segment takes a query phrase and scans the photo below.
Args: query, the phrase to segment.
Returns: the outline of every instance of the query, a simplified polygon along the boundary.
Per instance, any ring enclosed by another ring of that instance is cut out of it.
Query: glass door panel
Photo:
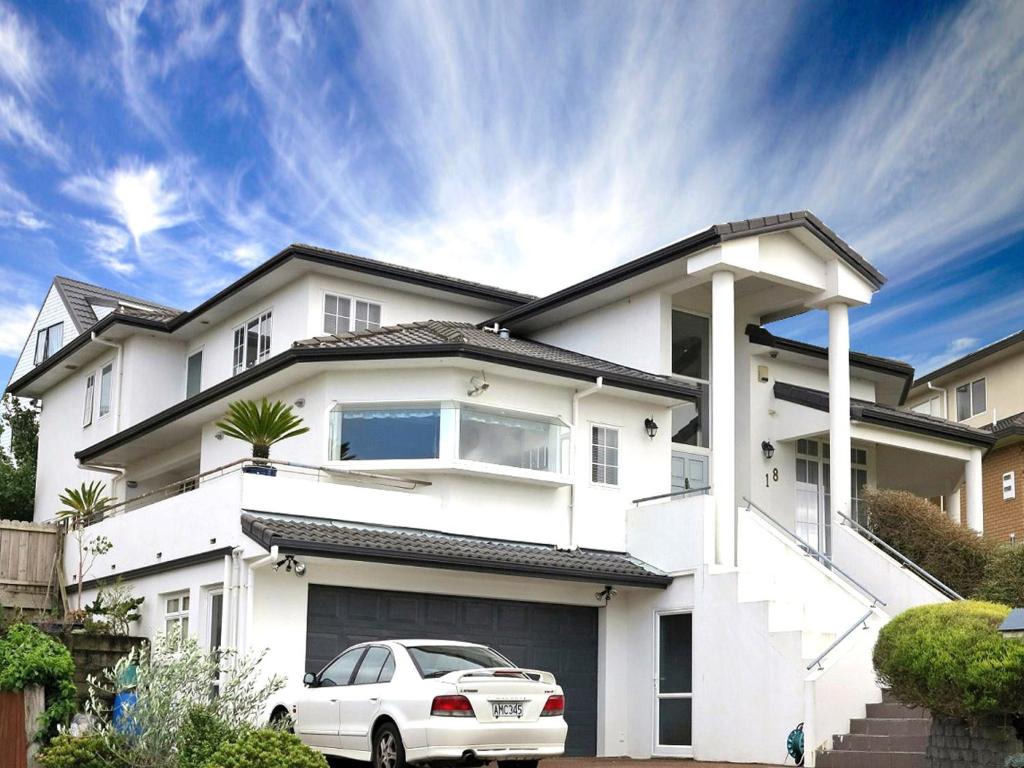
[[[692,613],[679,613],[658,616],[658,672],[656,696],[656,746],[658,751],[664,754],[688,755],[692,750],[692,684],[693,680],[692,657]]]

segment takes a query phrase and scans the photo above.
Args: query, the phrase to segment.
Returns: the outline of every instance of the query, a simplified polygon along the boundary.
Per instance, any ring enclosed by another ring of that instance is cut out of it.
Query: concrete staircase
[[[924,768],[927,743],[931,724],[931,716],[927,710],[905,706],[894,699],[888,691],[883,691],[883,702],[866,704],[866,717],[850,720],[850,733],[834,736],[831,749],[819,752],[814,763],[818,768]]]

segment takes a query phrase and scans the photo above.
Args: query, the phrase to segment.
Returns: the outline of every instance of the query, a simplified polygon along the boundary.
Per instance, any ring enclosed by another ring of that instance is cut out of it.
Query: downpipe
[[[576,483],[580,474],[576,465],[578,453],[577,447],[580,438],[578,426],[579,418],[579,401],[598,392],[603,389],[603,377],[597,377],[594,385],[582,391],[575,392],[572,397],[572,417],[570,455],[570,465],[573,476],[573,481],[570,485],[570,495],[568,511],[568,550],[577,550],[575,523],[575,507]]]

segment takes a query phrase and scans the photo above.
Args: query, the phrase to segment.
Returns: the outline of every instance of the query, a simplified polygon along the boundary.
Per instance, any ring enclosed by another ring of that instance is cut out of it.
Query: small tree
[[[77,576],[78,582],[76,611],[82,611],[83,580],[97,558],[111,550],[113,544],[104,536],[88,537],[85,530],[87,525],[109,508],[116,499],[104,496],[106,486],[97,480],[87,484],[83,483],[79,488],[66,488],[59,498],[66,507],[58,512],[58,518],[67,524],[69,533],[77,542],[78,560]]]
[[[283,440],[306,433],[310,429],[302,425],[302,418],[294,414],[291,406],[277,401],[271,403],[264,397],[260,403],[253,401],[237,401],[230,404],[226,416],[215,424],[226,436],[241,440],[251,444],[253,458],[268,460],[271,446]]]
[[[31,521],[33,517],[35,490],[38,432],[37,412],[32,401],[27,405],[17,398],[5,394],[2,403],[2,414],[0,418],[0,433],[9,434],[10,451],[0,450],[0,519],[7,519]]]

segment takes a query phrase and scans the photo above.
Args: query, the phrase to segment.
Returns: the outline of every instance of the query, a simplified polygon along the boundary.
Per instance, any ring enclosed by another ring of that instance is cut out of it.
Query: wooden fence
[[[43,687],[36,685],[31,685],[23,691],[9,692],[0,692],[0,768],[33,768],[37,763],[34,757],[38,747],[32,742],[39,727],[39,717],[42,713],[45,705]]]
[[[19,608],[33,610],[49,610],[54,604],[60,593],[58,570],[63,565],[59,561],[61,550],[60,530],[53,525],[0,520],[0,608]]]

